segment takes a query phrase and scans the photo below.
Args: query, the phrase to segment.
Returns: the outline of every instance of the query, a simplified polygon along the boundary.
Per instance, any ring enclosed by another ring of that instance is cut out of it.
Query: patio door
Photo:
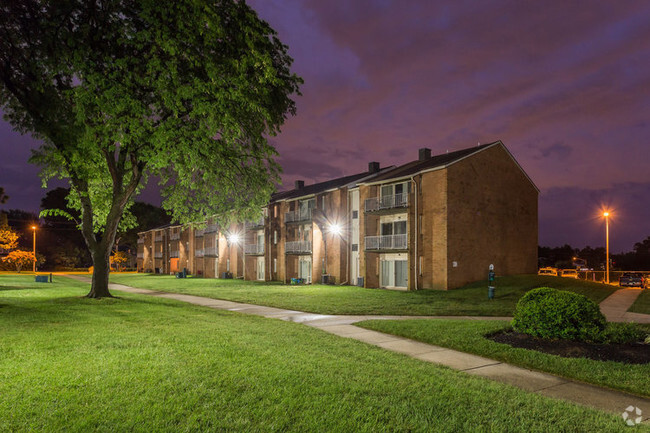
[[[299,278],[303,278],[306,283],[311,283],[312,281],[311,277],[312,273],[312,266],[311,257],[302,258],[302,256],[299,260]]]
[[[257,260],[256,264],[256,268],[257,272],[256,271],[257,276],[257,280],[261,280],[261,281],[265,280],[265,258],[263,257],[258,257]]]

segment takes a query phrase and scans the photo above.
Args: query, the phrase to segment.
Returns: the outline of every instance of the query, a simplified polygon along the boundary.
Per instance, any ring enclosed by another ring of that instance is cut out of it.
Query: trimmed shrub
[[[556,290],[552,288],[544,287],[529,291],[518,301],[512,323],[514,330],[534,336],[549,339],[564,339],[594,342],[602,340],[602,333],[606,326],[606,320],[596,303],[584,296],[572,292]]]

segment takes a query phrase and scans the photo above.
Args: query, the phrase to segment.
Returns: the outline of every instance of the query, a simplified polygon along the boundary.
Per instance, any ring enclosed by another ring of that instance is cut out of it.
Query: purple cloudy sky
[[[614,210],[610,231],[613,252],[630,250],[635,243],[650,235],[650,41],[650,3],[643,1],[609,2],[560,1],[496,1],[326,0],[254,0],[249,3],[276,29],[295,61],[294,70],[305,79],[296,117],[289,119],[280,135],[272,140],[279,152],[287,188],[298,178],[310,183],[365,170],[369,161],[380,161],[383,166],[403,163],[416,158],[419,147],[429,147],[437,154],[502,139],[540,189],[540,244],[552,246],[568,243],[576,247],[604,245],[604,224],[597,214],[605,204]],[[0,123],[0,183],[12,198],[4,207],[36,209],[41,196],[35,168],[25,165],[32,140],[12,132],[5,122]],[[155,202],[150,189],[145,197]]]

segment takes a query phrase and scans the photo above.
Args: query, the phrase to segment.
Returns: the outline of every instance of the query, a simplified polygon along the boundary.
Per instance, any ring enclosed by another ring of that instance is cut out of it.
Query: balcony
[[[254,221],[250,221],[245,223],[245,228],[248,230],[252,229],[263,228],[265,223],[264,222],[264,217],[260,217],[258,220]]]
[[[245,254],[254,255],[260,255],[264,254],[264,244],[246,244],[244,248],[245,250]]]
[[[137,253],[137,258],[139,259],[143,259],[144,257],[144,253]]]
[[[219,225],[217,224],[210,224],[208,225],[207,225],[204,231],[207,234],[211,233],[215,233],[219,231]]]
[[[312,245],[311,241],[293,241],[289,242],[286,242],[285,247],[285,253],[290,254],[298,254],[311,253],[312,249]]]
[[[161,242],[163,240],[163,236],[161,233],[160,235],[156,235],[155,238],[155,242]]]
[[[145,241],[144,238],[138,238],[137,241],[138,244],[144,244]]]
[[[170,258],[179,258],[179,251],[177,250],[174,250],[170,251]]]
[[[204,250],[202,249],[196,249],[195,252],[195,257],[204,257]]]
[[[408,195],[409,194],[405,193],[393,195],[371,198],[365,200],[365,212],[374,212],[378,211],[385,210],[408,207]]]
[[[180,232],[171,232],[169,239],[172,241],[181,239],[180,238]]]
[[[285,221],[286,223],[306,221],[310,221],[312,218],[312,209],[303,209],[298,211],[288,212],[285,215]]]
[[[408,249],[408,243],[406,234],[398,234],[396,235],[370,236],[365,236],[365,250],[404,250]]]
[[[205,230],[206,229],[195,229],[195,237],[200,237],[204,236]]]
[[[155,252],[154,254],[154,258],[159,259],[161,259],[163,255],[163,253],[161,252]]]
[[[207,247],[203,249],[204,255],[204,256],[209,257],[218,257],[218,247]]]

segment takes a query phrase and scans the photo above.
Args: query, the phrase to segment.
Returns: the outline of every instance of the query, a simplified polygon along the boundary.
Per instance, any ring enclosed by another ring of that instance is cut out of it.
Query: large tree
[[[134,224],[127,212],[134,196],[152,174],[161,178],[164,206],[179,223],[213,214],[246,217],[266,203],[281,170],[274,160],[276,153],[266,137],[277,134],[287,115],[295,113],[294,96],[302,80],[290,71],[291,59],[274,31],[242,0],[176,0],[168,3],[157,0],[20,0],[0,3],[0,103],[7,119],[19,132],[30,133],[44,142],[31,160],[40,165],[45,180],[54,177],[69,179],[71,190],[69,202],[81,212],[81,229],[92,256],[94,268],[90,297],[108,297],[109,256],[119,227]]]

